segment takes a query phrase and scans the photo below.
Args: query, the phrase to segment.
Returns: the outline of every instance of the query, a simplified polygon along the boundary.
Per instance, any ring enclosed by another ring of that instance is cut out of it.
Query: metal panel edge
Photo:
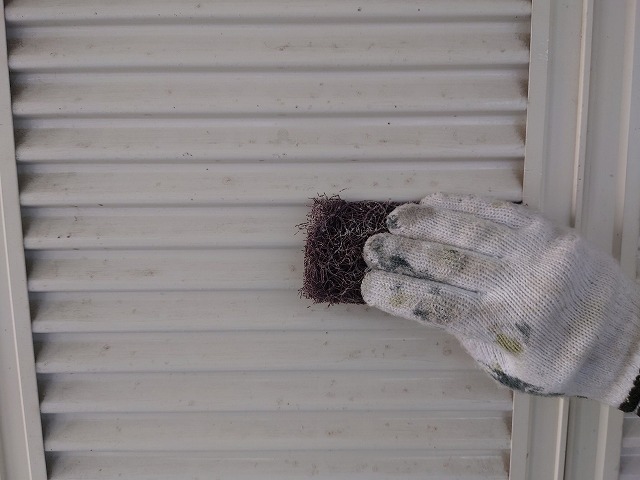
[[[575,139],[577,126],[576,104],[578,99],[579,57],[574,53],[579,50],[582,27],[582,0],[564,0],[560,1],[540,0],[532,4],[532,20],[531,53],[523,202],[527,205],[539,210],[559,224],[570,225],[572,216],[574,172]],[[557,480],[564,479],[565,453],[569,403],[568,399],[550,399],[515,393],[514,400],[510,480],[518,480],[543,478]]]
[[[640,231],[640,27],[640,7],[636,0],[628,0],[629,5],[629,14],[627,18],[629,25],[627,32],[629,40],[633,42],[633,48],[629,48],[626,53],[625,66],[630,69],[626,77],[627,82],[624,92],[623,106],[626,110],[623,117],[623,128],[621,128],[621,137],[622,146],[626,148],[626,175],[624,179],[624,195],[625,201],[619,230],[621,235],[620,256],[621,264],[626,274],[633,278],[638,276],[636,258],[638,254]]]
[[[619,209],[619,217],[616,223],[616,242],[614,250],[619,248],[619,259],[624,272],[631,278],[637,278],[637,260],[640,232],[640,27],[640,6],[636,0],[627,0],[626,48],[624,64],[620,137],[621,159],[624,174],[619,177],[619,197],[623,203]],[[618,474],[622,463],[620,439],[624,422],[617,417],[614,426],[616,430],[608,431],[606,448],[600,449],[597,467],[602,474],[597,478],[603,480]]]
[[[18,190],[8,68],[5,25],[3,20],[1,26],[0,65],[3,71],[0,75],[0,145],[2,156],[0,163],[0,327],[2,331],[0,338],[0,458],[2,480],[45,480],[46,474],[36,378],[29,309]],[[4,20],[4,6],[1,14]]]

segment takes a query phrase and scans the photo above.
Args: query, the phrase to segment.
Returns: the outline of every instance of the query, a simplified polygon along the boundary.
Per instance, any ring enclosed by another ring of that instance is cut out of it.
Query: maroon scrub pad
[[[307,236],[304,251],[304,271],[303,286],[300,290],[300,295],[317,303],[337,304],[341,303],[364,304],[360,289],[360,284],[366,272],[367,267],[362,255],[363,247],[368,237],[377,233],[387,231],[385,222],[387,215],[399,204],[389,202],[367,201],[348,202],[336,196],[329,197],[322,195],[314,198],[305,223],[298,226],[305,231]]]

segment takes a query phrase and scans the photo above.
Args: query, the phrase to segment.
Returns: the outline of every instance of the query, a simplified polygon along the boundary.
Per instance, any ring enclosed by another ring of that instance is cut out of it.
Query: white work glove
[[[628,411],[634,411],[640,398],[640,297],[636,284],[624,276],[613,258],[593,248],[574,231],[558,227],[521,205],[473,196],[434,194],[423,199],[420,203],[400,205],[387,218],[388,233],[377,234],[368,239],[364,249],[364,257],[370,269],[362,282],[361,291],[366,303],[392,314],[442,328],[455,336],[475,360],[496,380],[509,388],[533,394],[552,396],[559,395],[588,397]]]

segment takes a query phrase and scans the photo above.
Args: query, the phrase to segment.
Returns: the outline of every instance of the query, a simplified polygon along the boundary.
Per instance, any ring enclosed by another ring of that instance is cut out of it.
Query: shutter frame
[[[46,473],[36,380],[25,267],[15,154],[14,137],[5,29],[4,21],[0,26],[0,149],[2,156],[0,163],[0,332],[0,425],[0,480],[22,479],[29,480],[45,480]]]
[[[576,145],[577,118],[574,109],[578,98],[579,59],[575,54],[580,45],[582,0],[540,0],[532,3],[532,31],[530,53],[530,67],[523,203],[539,210],[547,217],[561,224],[569,225],[572,219],[573,191],[568,186],[574,183],[574,160]],[[514,405],[510,480],[519,480],[545,478],[559,480],[564,479],[566,439],[569,410],[569,399],[542,398],[534,396],[514,394]]]
[[[635,122],[630,109],[633,98],[638,94],[637,68],[638,22],[637,2],[619,2],[608,4],[599,0],[595,0],[584,4],[583,17],[585,32],[582,50],[583,69],[579,115],[582,125],[577,140],[575,196],[575,226],[590,240],[623,261],[623,271],[633,277],[632,267],[625,262],[628,250],[621,256],[623,244],[629,244],[628,235],[636,231],[637,220],[630,220],[630,211],[636,210],[636,218],[640,217],[637,200],[637,158],[629,157],[629,152],[637,152],[637,135],[632,135],[630,129]],[[579,399],[572,399],[567,448],[566,480],[588,479],[601,480],[617,477],[620,473],[624,413],[614,408]]]
[[[620,228],[620,263],[626,274],[633,278],[640,284],[640,140],[640,71],[640,9],[636,1],[635,9],[631,5],[627,11],[625,66],[620,135],[621,141],[621,153],[624,161],[621,165],[621,169],[625,170],[624,197]],[[621,438],[620,480],[632,480],[640,475],[639,449],[637,443],[637,426],[639,417],[634,413],[624,415]],[[614,436],[612,441],[616,441],[618,436]]]

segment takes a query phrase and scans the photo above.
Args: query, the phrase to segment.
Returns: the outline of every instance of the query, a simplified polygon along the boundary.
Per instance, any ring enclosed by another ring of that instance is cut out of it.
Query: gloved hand
[[[378,234],[368,239],[364,249],[364,258],[371,269],[362,281],[361,290],[366,303],[392,314],[442,328],[454,335],[471,355],[494,379],[510,388],[528,393],[549,396],[559,395],[588,397],[628,411],[635,411],[640,397],[640,294],[635,283],[624,276],[613,258],[593,248],[574,231],[560,228],[523,206],[474,196],[435,194],[423,199],[420,203],[400,205],[387,218],[388,233]]]

